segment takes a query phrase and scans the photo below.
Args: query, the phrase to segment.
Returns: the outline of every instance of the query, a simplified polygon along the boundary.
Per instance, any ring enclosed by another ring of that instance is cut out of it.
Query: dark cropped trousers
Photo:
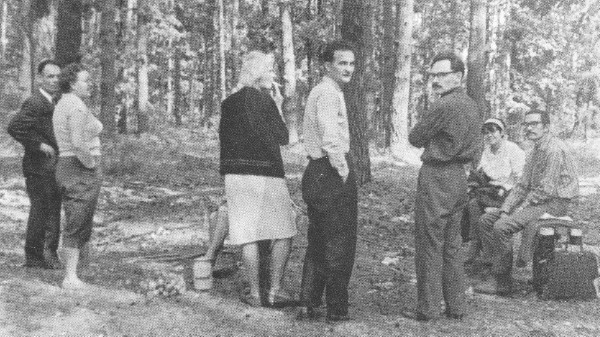
[[[330,163],[327,157],[315,160],[310,160],[302,179],[302,186],[303,198],[307,204],[309,221],[308,232],[308,244],[304,264],[301,289],[301,302],[306,306],[319,307],[322,303],[322,297],[324,292],[328,314],[347,315],[349,303],[348,288],[355,257],[357,233],[357,190],[355,176],[352,169],[345,183]]]
[[[93,223],[93,218],[99,196],[101,184],[100,172],[98,168],[91,169],[87,168],[74,156],[60,157],[57,166],[56,175],[56,179],[61,189],[62,195],[62,200],[66,219],[63,230],[63,246],[69,248],[76,248],[81,249],[91,238]]]
[[[55,255],[59,244],[60,234],[60,221],[61,199],[60,191],[53,175],[48,175],[26,174],[25,179],[27,192],[30,202],[30,209],[27,224],[25,244],[25,254],[28,261],[36,260],[40,261],[44,259],[44,249]]]

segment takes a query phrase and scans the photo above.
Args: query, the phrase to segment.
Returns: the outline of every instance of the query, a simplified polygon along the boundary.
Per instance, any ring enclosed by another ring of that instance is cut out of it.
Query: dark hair
[[[320,56],[319,58],[321,62],[332,62],[334,58],[335,51],[350,51],[354,53],[355,49],[354,45],[350,42],[345,40],[335,40],[324,45],[321,50]]]
[[[527,112],[526,113],[525,115],[535,114],[539,114],[541,117],[542,124],[546,126],[550,124],[550,117],[548,112],[544,110],[536,109],[532,109]]]
[[[86,70],[84,66],[79,63],[71,63],[62,69],[61,73],[59,77],[59,82],[60,90],[64,93],[71,92],[71,85],[77,81],[78,72],[79,73]]]
[[[431,63],[431,66],[440,61],[446,60],[450,61],[451,71],[456,72],[460,72],[464,75],[465,71],[465,67],[464,63],[460,57],[454,53],[452,52],[441,52],[443,53],[438,53],[433,59]]]
[[[44,70],[47,65],[54,65],[60,68],[60,67],[57,62],[52,59],[44,59],[38,64],[37,68],[37,72],[38,74],[42,74]]]

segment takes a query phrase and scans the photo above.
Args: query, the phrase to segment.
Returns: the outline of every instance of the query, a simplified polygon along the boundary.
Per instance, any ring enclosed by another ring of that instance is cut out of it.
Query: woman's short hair
[[[76,82],[78,77],[78,73],[87,70],[84,66],[79,63],[71,63],[63,68],[60,74],[59,79],[59,85],[60,89],[63,93],[67,93],[71,91],[72,84]]]
[[[243,57],[242,62],[238,83],[236,89],[238,90],[246,86],[253,86],[260,77],[264,73],[269,70],[272,65],[273,59],[273,55],[265,53],[261,51],[254,50],[249,52]]]

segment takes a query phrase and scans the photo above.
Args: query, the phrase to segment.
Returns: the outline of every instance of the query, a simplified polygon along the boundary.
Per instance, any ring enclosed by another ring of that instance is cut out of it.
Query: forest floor
[[[166,160],[158,161],[147,155],[146,166],[135,164],[141,153],[109,163],[100,201],[93,238],[93,257],[90,266],[82,271],[82,279],[96,286],[96,291],[81,293],[64,291],[59,287],[62,271],[23,268],[23,245],[28,206],[18,157],[5,157],[0,160],[0,336],[596,336],[600,335],[600,306],[598,300],[586,302],[568,301],[564,302],[539,300],[525,281],[531,277],[531,267],[516,270],[519,292],[511,299],[468,293],[469,309],[463,322],[444,318],[424,324],[405,318],[400,314],[407,309],[414,309],[416,301],[412,210],[417,168],[374,158],[373,181],[359,189],[359,235],[355,266],[350,285],[352,321],[330,324],[322,318],[316,321],[297,321],[295,308],[274,309],[249,307],[238,300],[243,283],[236,249],[229,246],[217,261],[217,268],[228,267],[233,271],[224,277],[214,279],[214,288],[207,292],[195,292],[191,284],[190,267],[187,263],[165,262],[161,258],[203,251],[208,237],[208,220],[224,199],[215,151],[202,146],[182,148],[164,154]],[[290,192],[298,208],[299,235],[295,238],[285,283],[292,293],[298,292],[303,258],[306,246],[306,217],[299,186],[304,160],[297,149],[285,149],[284,154]],[[585,195],[572,214],[584,225],[586,244],[600,246],[600,189],[593,173],[600,172],[600,166],[586,165]],[[470,284],[480,283],[485,274],[478,271],[470,274]],[[163,281],[169,291],[158,293]]]

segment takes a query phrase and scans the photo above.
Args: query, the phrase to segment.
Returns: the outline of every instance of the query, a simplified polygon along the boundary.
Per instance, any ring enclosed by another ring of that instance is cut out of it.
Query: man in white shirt
[[[302,179],[302,188],[303,198],[307,204],[309,221],[307,250],[304,265],[301,294],[302,307],[299,318],[313,318],[317,317],[315,309],[321,305],[323,292],[325,292],[328,321],[348,320],[348,286],[353,266],[356,245],[357,209],[357,191],[355,177],[347,156],[349,151],[349,130],[344,97],[341,87],[352,79],[355,58],[352,46],[345,41],[335,41],[326,45],[321,55],[321,59],[325,67],[325,75],[322,80],[311,92],[308,98],[304,118],[304,145],[309,157],[309,162]]]

